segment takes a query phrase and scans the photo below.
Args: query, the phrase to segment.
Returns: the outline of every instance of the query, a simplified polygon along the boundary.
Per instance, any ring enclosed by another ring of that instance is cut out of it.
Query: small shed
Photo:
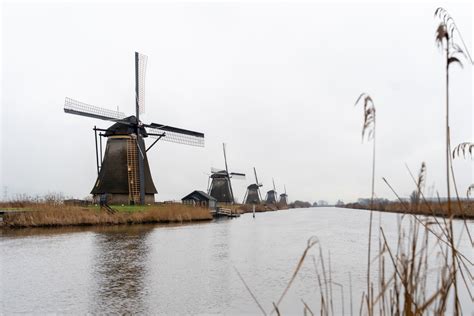
[[[211,209],[215,209],[217,205],[217,199],[202,191],[196,190],[181,199],[183,204],[198,206],[207,207]]]

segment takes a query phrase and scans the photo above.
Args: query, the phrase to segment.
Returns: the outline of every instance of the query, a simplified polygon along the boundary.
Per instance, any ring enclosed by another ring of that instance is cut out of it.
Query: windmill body
[[[145,153],[143,160],[145,195],[145,203],[150,204],[154,202],[154,195],[157,191],[153,182],[146,153],[145,143],[143,139],[147,134],[144,128],[141,132],[142,138],[137,142],[137,137],[134,129],[124,124],[116,123],[106,130],[104,135],[107,139],[107,143],[99,174],[91,193],[95,198],[107,193],[110,204],[120,204],[139,203],[140,198],[139,185],[139,169],[135,160],[138,145],[141,152]],[[123,120],[132,121],[137,119],[133,116]]]
[[[228,203],[232,204],[235,203],[234,193],[232,187],[231,178],[245,178],[245,174],[241,173],[231,172],[228,171],[228,168],[226,152],[226,147],[223,143],[223,149],[225,165],[225,170],[215,169],[211,168],[211,175],[210,177],[211,183],[208,190],[208,194],[215,198],[217,202],[224,203]]]
[[[260,204],[261,202],[260,194],[259,190],[259,186],[256,184],[252,184],[247,187],[247,192],[244,201],[245,204]]]
[[[267,204],[276,204],[277,202],[277,192],[275,190],[271,190],[267,192],[265,201],[266,201]]]
[[[286,193],[282,193],[281,195],[280,193],[280,198],[279,203],[283,205],[287,205],[288,203],[288,195]]]
[[[280,194],[280,197],[279,204],[286,205],[284,206],[288,205],[288,196],[286,192],[286,185],[284,188],[284,193]]]
[[[273,185],[273,189],[268,191],[266,195],[266,196],[265,200],[267,204],[275,204],[277,203],[277,199],[278,195],[276,189],[274,180],[272,178]]]
[[[93,128],[96,133],[96,153],[98,177],[91,192],[95,198],[106,196],[109,204],[142,204],[154,202],[154,195],[157,191],[153,182],[146,153],[160,139],[171,142],[201,147],[204,147],[204,133],[197,132],[162,124],[154,123],[146,124],[140,121],[140,114],[144,114],[145,84],[145,76],[147,57],[135,52],[135,95],[136,99],[135,110],[135,115],[126,117],[123,113],[94,106],[67,98],[65,102],[64,111],[67,113],[99,119],[116,123],[106,129]],[[104,156],[102,159],[102,146],[99,160],[97,144],[97,131],[103,131],[99,136],[108,138]],[[147,149],[144,139],[149,137],[156,139]]]
[[[218,202],[225,203],[234,203],[234,200],[231,185],[230,178],[226,171],[224,170],[219,172],[214,173],[210,176],[211,180],[211,183],[209,191],[209,195],[217,199]]]
[[[279,203],[283,205],[287,205],[288,203],[288,195],[285,193],[281,194],[280,195],[280,199]]]
[[[262,199],[261,200],[260,188],[262,184],[258,182],[257,173],[256,174],[256,169],[254,168],[255,179],[256,183],[250,184],[247,188],[246,194],[244,198],[244,203],[247,204],[260,204]]]

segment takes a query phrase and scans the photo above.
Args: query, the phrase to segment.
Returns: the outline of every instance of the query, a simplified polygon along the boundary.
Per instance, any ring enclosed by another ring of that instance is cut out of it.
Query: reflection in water
[[[147,288],[145,284],[147,255],[149,251],[146,241],[146,237],[153,228],[153,226],[123,226],[112,229],[108,229],[107,232],[97,233],[94,239],[95,245],[92,267],[93,267],[92,279],[95,284],[94,299],[89,302],[93,304],[88,311],[95,314],[100,313],[147,313],[143,299],[147,293]]]
[[[257,314],[259,310],[235,272],[234,267],[238,269],[252,291],[268,312],[285,288],[310,236],[317,235],[325,255],[331,253],[331,279],[345,286],[346,314],[349,309],[347,298],[354,296],[354,313],[359,305],[356,301],[366,287],[367,233],[370,212],[346,209],[319,208],[262,213],[255,217],[246,214],[237,219],[187,225],[129,225],[110,227],[88,227],[26,230],[5,230],[0,237],[0,314],[24,313],[29,314],[194,314]],[[313,263],[310,259],[305,261],[298,276],[279,307],[282,314],[302,314],[301,298],[316,312],[320,307],[319,292]],[[390,245],[398,243],[398,214],[383,213],[380,218]],[[472,246],[465,232],[459,237],[460,249],[473,262]],[[466,313],[472,315],[474,307],[465,289],[460,298]],[[335,314],[342,314],[341,297],[338,290],[333,299]],[[435,277],[437,255],[428,258]],[[454,231],[461,232],[464,226],[461,221],[454,221]],[[308,258],[320,255],[315,246],[308,254]],[[467,223],[472,232],[474,222]],[[373,234],[374,245],[378,241]],[[374,279],[378,272],[374,269]],[[349,292],[349,283],[353,291]]]

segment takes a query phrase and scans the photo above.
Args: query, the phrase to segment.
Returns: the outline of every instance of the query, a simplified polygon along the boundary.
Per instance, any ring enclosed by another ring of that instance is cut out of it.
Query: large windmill
[[[223,142],[223,150],[225,165],[225,169],[218,169],[212,168],[210,177],[211,181],[210,187],[208,189],[208,194],[217,199],[218,202],[225,203],[235,203],[234,195],[231,182],[231,178],[242,179],[246,178],[244,173],[229,172],[227,161],[226,152],[226,146]]]
[[[260,190],[259,188],[263,185],[262,184],[258,182],[258,179],[255,167],[254,166],[255,183],[249,185],[247,188],[246,194],[244,198],[244,203],[247,204],[260,204],[262,199],[261,197]]]
[[[204,134],[167,125],[155,123],[146,124],[140,121],[140,114],[144,114],[145,106],[145,79],[147,56],[135,52],[135,115],[126,117],[124,113],[110,110],[83,103],[69,98],[65,99],[64,112],[114,122],[116,123],[106,129],[93,128],[96,133],[96,152],[98,176],[91,193],[96,198],[107,194],[109,204],[142,204],[154,202],[154,196],[157,192],[152,179],[146,153],[159,140],[202,147],[204,146]],[[100,167],[97,150],[97,131],[101,131],[100,136],[107,137],[107,143],[103,160],[101,147],[101,162]],[[146,149],[144,140],[148,137],[155,138],[154,142]]]
[[[265,198],[267,204],[276,204],[277,202],[277,193],[274,180],[272,177],[273,187],[273,189],[267,192],[266,196],[266,200]]]
[[[279,203],[283,205],[287,205],[288,203],[288,196],[286,190],[286,186],[284,186],[284,193],[280,194],[280,198]]]

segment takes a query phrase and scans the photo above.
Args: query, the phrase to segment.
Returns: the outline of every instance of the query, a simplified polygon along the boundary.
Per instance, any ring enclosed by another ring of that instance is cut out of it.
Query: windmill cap
[[[107,137],[115,135],[129,135],[135,133],[136,133],[136,126],[138,125],[138,121],[136,117],[134,116],[130,116],[126,118],[125,118],[109,127],[105,133],[106,138]],[[140,133],[142,137],[148,137],[146,130],[143,126],[140,126]]]

